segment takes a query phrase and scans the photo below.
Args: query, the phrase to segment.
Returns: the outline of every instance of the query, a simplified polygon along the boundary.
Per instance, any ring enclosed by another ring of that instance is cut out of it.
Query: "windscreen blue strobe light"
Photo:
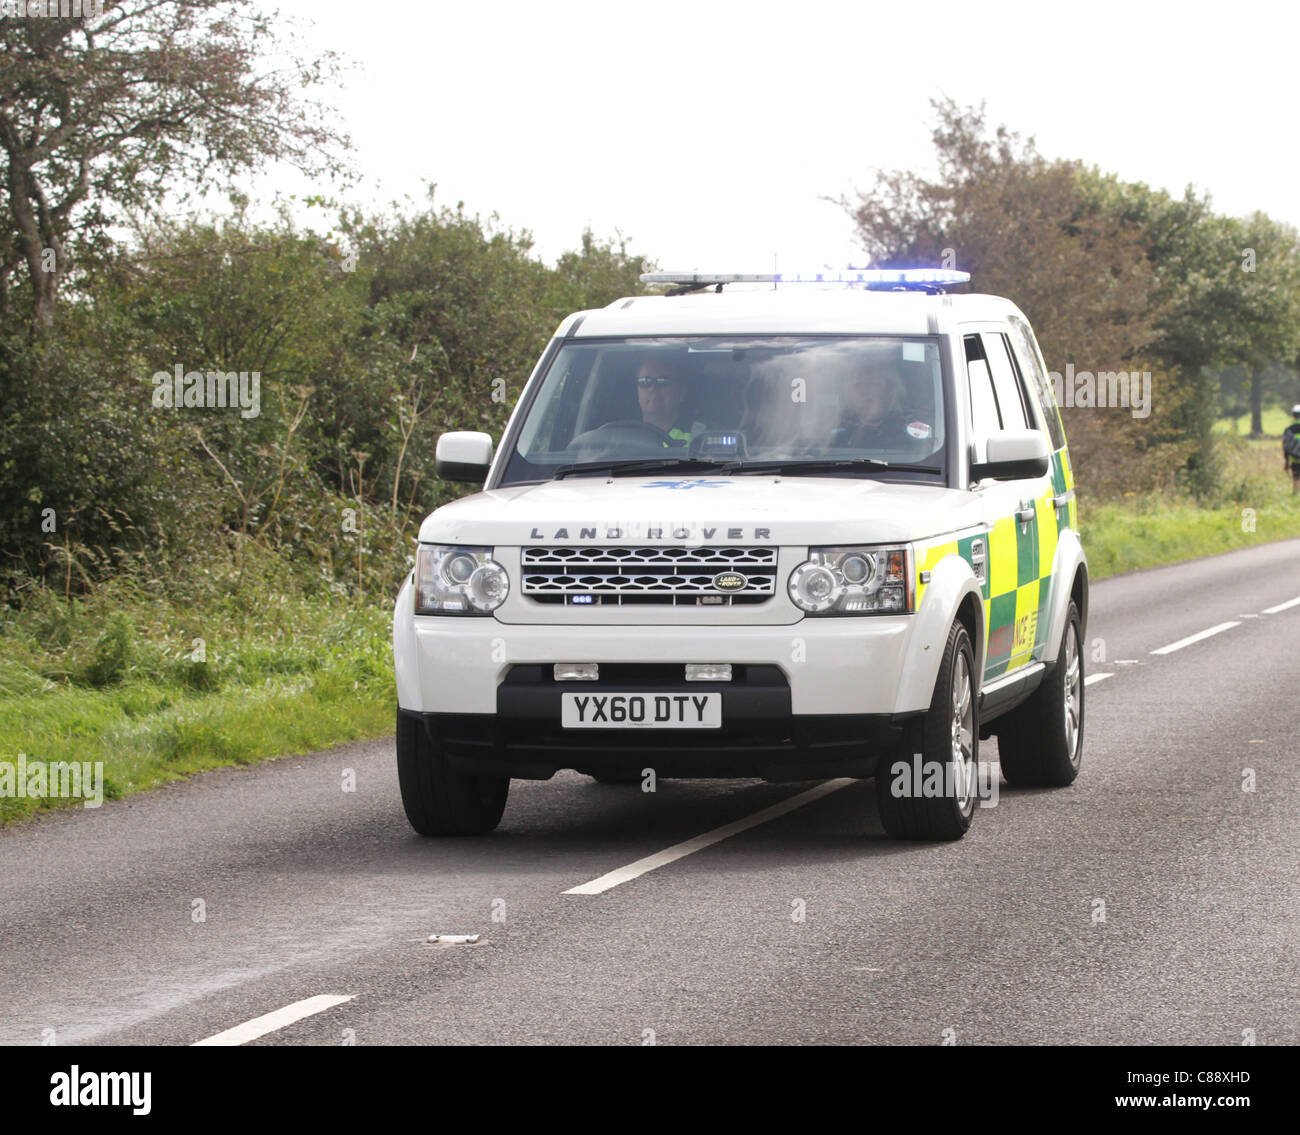
[[[856,285],[871,288],[909,288],[927,289],[970,282],[970,273],[952,269],[930,268],[905,269],[862,269],[828,270],[800,273],[761,273],[755,274],[733,273],[645,273],[640,276],[641,282],[649,284],[691,285],[702,286],[732,283],[800,283]]]

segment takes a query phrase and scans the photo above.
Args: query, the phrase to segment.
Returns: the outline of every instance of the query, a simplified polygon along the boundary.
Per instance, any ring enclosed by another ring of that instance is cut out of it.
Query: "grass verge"
[[[104,799],[113,799],[203,770],[305,752],[391,732],[395,700],[391,659],[389,606],[363,606],[331,596],[258,601],[256,612],[234,608],[201,621],[178,607],[143,602],[141,595],[101,595],[69,605],[54,597],[38,600],[0,626],[0,761],[17,768],[19,753],[30,762],[102,762]],[[82,800],[22,796],[0,795],[0,825],[52,808],[81,806]]]
[[[1093,581],[1126,572],[1165,565],[1277,540],[1300,537],[1300,497],[1291,492],[1290,480],[1282,466],[1280,445],[1275,441],[1225,437],[1219,443],[1219,456],[1222,463],[1222,486],[1215,502],[1198,502],[1186,497],[1163,495],[1096,504],[1089,503],[1085,488],[1080,494],[1080,529]]]
[[[1163,502],[1158,510],[1141,509],[1118,504],[1106,504],[1084,512],[1080,525],[1092,581],[1127,572],[1185,561],[1248,546],[1300,536],[1300,497],[1255,510],[1253,531],[1248,526],[1252,521],[1245,507],[1229,506],[1205,509],[1181,502]]]

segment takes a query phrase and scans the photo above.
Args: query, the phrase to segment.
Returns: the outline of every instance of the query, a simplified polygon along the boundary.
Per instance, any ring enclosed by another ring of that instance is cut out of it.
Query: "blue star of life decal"
[[[716,488],[731,485],[732,481],[726,480],[687,479],[688,480],[661,480],[645,483],[642,488],[662,488],[680,490],[695,488]]]

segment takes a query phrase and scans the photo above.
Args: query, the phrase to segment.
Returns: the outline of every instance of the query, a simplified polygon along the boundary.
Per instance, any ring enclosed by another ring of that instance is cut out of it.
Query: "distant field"
[[[1262,417],[1263,430],[1266,435],[1278,438],[1293,419],[1287,411],[1279,407],[1272,407],[1264,410]],[[1221,418],[1215,425],[1216,432],[1248,434],[1250,429],[1250,415],[1246,414],[1238,418]]]

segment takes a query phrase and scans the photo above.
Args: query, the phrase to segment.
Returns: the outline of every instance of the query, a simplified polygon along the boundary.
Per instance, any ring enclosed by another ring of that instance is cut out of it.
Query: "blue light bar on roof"
[[[705,287],[732,283],[839,284],[885,290],[902,289],[933,290],[970,281],[970,273],[951,269],[927,268],[905,269],[860,269],[828,270],[800,273],[760,273],[754,274],[732,273],[645,273],[640,276],[641,282],[649,284],[665,284],[681,287]]]

